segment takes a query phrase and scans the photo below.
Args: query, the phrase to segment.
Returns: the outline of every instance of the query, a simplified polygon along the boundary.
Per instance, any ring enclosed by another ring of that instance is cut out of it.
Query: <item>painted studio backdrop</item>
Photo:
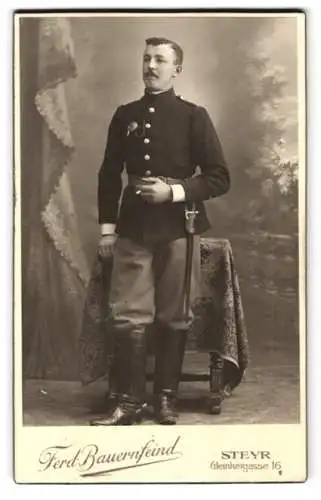
[[[22,251],[23,361],[25,379],[79,380],[77,351],[86,290],[99,236],[96,202],[97,176],[103,156],[108,126],[115,108],[120,104],[139,98],[143,91],[141,68],[145,37],[164,36],[175,40],[184,48],[184,72],[177,81],[176,92],[185,98],[207,108],[218,131],[231,173],[232,189],[225,197],[207,202],[207,211],[214,227],[206,236],[228,239],[231,243],[240,284],[253,365],[267,367],[271,365],[294,366],[291,377],[299,378],[299,361],[297,243],[298,138],[297,51],[296,19],[292,18],[79,18],[22,19],[20,27],[21,94]]]

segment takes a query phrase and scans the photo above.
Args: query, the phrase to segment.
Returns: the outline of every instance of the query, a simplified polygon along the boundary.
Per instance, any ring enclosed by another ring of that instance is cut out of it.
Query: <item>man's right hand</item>
[[[98,253],[100,257],[104,259],[109,258],[113,255],[113,250],[117,237],[117,235],[113,233],[114,234],[108,234],[101,236],[98,247]]]

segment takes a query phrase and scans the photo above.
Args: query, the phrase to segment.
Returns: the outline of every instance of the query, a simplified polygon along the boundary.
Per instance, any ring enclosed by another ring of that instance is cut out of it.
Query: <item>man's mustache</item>
[[[152,76],[154,77],[158,77],[157,74],[151,71],[147,71],[149,72],[145,72],[144,75],[146,77]]]

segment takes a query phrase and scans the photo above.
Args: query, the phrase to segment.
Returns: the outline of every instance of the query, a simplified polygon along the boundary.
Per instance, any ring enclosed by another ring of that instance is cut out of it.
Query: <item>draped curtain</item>
[[[24,376],[30,378],[47,378],[74,379],[78,377],[78,339],[84,298],[89,275],[78,234],[76,218],[68,175],[68,168],[74,149],[68,118],[67,104],[65,99],[64,82],[77,75],[69,21],[62,18],[24,18],[20,23],[21,153],[21,198],[22,256],[22,306],[23,366]]]

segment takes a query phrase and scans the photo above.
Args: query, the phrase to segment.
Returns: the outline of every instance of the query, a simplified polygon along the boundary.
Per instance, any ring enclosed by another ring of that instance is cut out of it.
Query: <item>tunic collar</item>
[[[173,86],[169,90],[156,94],[149,93],[146,88],[144,94],[142,98],[143,102],[144,102],[148,104],[154,103],[161,104],[172,101],[176,96]]]

